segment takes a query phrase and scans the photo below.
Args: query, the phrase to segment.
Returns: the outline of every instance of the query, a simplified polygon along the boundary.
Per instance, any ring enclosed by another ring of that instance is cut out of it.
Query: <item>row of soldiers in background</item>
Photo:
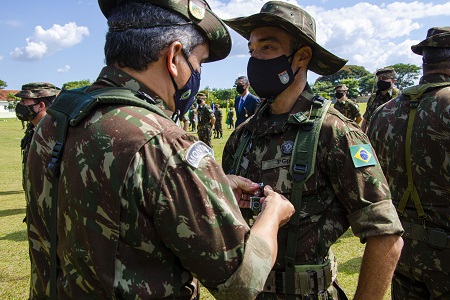
[[[368,122],[369,122],[373,113],[379,106],[396,97],[401,93],[397,88],[393,87],[397,77],[395,70],[391,68],[383,68],[376,71],[377,80],[377,91],[371,95],[367,103],[367,107],[363,119],[358,105],[356,101],[347,97],[348,87],[344,84],[339,84],[334,88],[337,101],[334,106],[334,107],[346,117],[354,121],[359,124],[363,121],[361,125],[363,131],[366,132]]]

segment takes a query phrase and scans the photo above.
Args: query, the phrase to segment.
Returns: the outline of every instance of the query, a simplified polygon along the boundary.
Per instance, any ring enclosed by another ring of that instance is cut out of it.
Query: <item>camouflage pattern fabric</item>
[[[379,106],[396,97],[400,94],[400,91],[396,88],[392,87],[385,95],[382,95],[379,90],[374,94],[372,94],[367,103],[367,107],[365,112],[363,116],[363,117],[368,124],[374,112]]]
[[[198,107],[198,127],[197,125],[198,137],[200,141],[202,141],[210,147],[212,147],[211,141],[212,131],[211,122],[211,118],[214,117],[214,113],[210,107],[206,104]]]
[[[183,131],[169,117],[172,112],[160,115],[139,107],[119,105],[100,105],[77,126],[69,128],[62,163],[59,183],[58,208],[58,295],[60,299],[74,298],[79,299],[190,299],[192,293],[190,284],[194,276],[219,299],[252,299],[262,289],[271,267],[271,255],[266,242],[250,234],[249,228],[242,217],[225,173],[209,154],[198,160],[197,169],[188,163],[188,151],[196,141],[195,137]],[[26,187],[28,220],[27,224],[31,262],[30,299],[49,298],[49,219],[53,179],[47,167],[55,141],[56,128],[51,116],[47,115],[38,126],[30,148]],[[161,107],[166,108],[157,95],[135,79],[115,68],[105,66],[91,90],[107,87],[109,82],[117,86],[133,87],[153,97]]]
[[[423,94],[416,112],[411,139],[411,161],[414,183],[425,212],[428,216],[424,226],[428,228],[438,228],[444,230],[450,236],[450,87],[433,89]],[[422,241],[404,238],[404,247],[394,275],[393,288],[394,299],[450,299],[450,248],[439,250]],[[390,188],[394,205],[398,206],[400,200],[406,189],[408,182],[405,159],[405,143],[410,103],[406,97],[399,97],[388,102],[375,113],[368,130],[369,136],[376,151]],[[400,220],[421,225],[422,221],[418,217],[413,201],[410,199]],[[421,77],[420,84],[450,82],[450,77],[438,74],[432,74]]]
[[[341,102],[337,101],[334,105],[334,108],[340,112],[346,117],[352,120],[354,120],[359,116],[361,116],[361,113],[358,104],[354,101],[350,99]]]
[[[22,184],[25,191],[25,172],[27,164],[27,160],[31,141],[35,131],[35,126],[30,122],[29,122],[26,129],[25,134],[21,141],[20,148],[21,146],[22,160]]]
[[[54,86],[53,84],[44,82],[35,82],[33,83],[29,83],[22,86],[22,90],[18,92],[18,93],[14,95],[17,97],[28,99],[32,99],[48,97],[54,96],[58,94],[60,89]]]
[[[295,213],[301,213],[298,237],[296,264],[322,264],[331,245],[351,226],[354,233],[363,242],[370,236],[402,233],[402,227],[392,202],[386,180],[379,165],[355,168],[349,150],[352,145],[369,144],[368,138],[354,122],[344,117],[333,108],[329,108],[321,130],[317,150],[315,172],[305,183],[300,211]],[[299,127],[293,114],[301,112],[308,117],[311,108],[313,95],[308,85],[290,112],[290,116],[274,119],[269,114],[269,105],[265,101],[250,121],[236,130],[226,144],[223,156],[223,167],[226,173],[231,169],[240,139],[246,130],[251,136],[249,145],[245,151],[239,174],[247,177],[254,181],[269,185],[290,200],[293,182],[290,172],[290,160],[297,131]],[[278,254],[274,269],[284,271],[288,231],[287,227],[281,227],[278,236]],[[330,299],[337,299],[337,291],[329,292]],[[276,299],[275,294],[265,294],[263,298],[272,297]]]

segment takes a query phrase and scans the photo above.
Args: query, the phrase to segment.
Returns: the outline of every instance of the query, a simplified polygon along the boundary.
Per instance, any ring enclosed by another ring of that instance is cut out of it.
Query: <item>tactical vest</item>
[[[63,154],[66,141],[66,137],[69,126],[74,127],[90,114],[96,106],[101,104],[135,106],[143,108],[169,120],[171,119],[159,108],[153,104],[157,103],[149,96],[142,92],[137,92],[124,88],[115,87],[105,88],[88,93],[86,92],[88,87],[72,90],[62,92],[46,112],[56,120],[56,142],[52,150],[52,158],[48,165],[50,171],[53,177],[52,185],[56,187],[51,190],[52,208],[51,206],[50,230],[50,299],[57,299],[57,273],[58,263],[56,250],[57,240],[57,206],[58,186],[61,164],[61,159]]]
[[[296,120],[299,126],[293,148],[290,165],[290,170],[293,180],[292,192],[290,199],[297,213],[292,216],[289,222],[289,228],[285,260],[285,272],[271,272],[265,285],[264,292],[269,293],[285,293],[288,299],[295,299],[300,295],[307,295],[314,294],[323,299],[327,299],[327,289],[336,278],[336,266],[334,256],[330,250],[327,261],[323,264],[319,265],[295,265],[295,259],[297,247],[297,237],[299,229],[300,215],[300,210],[304,185],[307,180],[313,175],[315,168],[317,148],[321,128],[331,102],[317,95],[312,98],[312,108],[308,118],[303,113],[299,113],[292,115]],[[236,155],[230,173],[233,174],[238,174],[245,150],[248,146],[251,139],[251,134],[246,128],[236,150]],[[262,109],[264,105],[261,105],[258,111]],[[282,286],[276,283],[283,282]],[[316,279],[311,281],[311,276]]]

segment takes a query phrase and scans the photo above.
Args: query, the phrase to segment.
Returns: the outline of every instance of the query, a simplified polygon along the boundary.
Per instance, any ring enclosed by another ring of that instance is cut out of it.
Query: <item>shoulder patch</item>
[[[201,160],[207,155],[210,155],[214,160],[214,151],[207,145],[203,142],[201,141],[197,141],[188,148],[187,150],[185,159],[186,163],[195,168],[198,168],[198,166]]]
[[[354,163],[355,168],[363,167],[368,166],[373,166],[377,164],[371,147],[370,144],[360,144],[362,145],[358,145],[350,146],[350,151],[353,163]]]

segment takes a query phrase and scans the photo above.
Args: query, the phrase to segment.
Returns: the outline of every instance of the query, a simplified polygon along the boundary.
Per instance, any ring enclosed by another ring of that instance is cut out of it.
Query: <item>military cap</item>
[[[176,12],[191,22],[198,29],[205,34],[209,42],[209,56],[207,62],[211,62],[223,59],[228,56],[231,50],[232,41],[228,29],[221,19],[212,12],[208,3],[204,0],[139,0],[139,2],[148,3]],[[128,0],[98,0],[99,5],[102,12],[107,19],[110,15],[112,10],[120,4]],[[138,27],[141,28],[150,28],[160,24],[148,24],[148,25]],[[119,30],[123,30],[137,27],[132,26],[124,27]]]
[[[387,79],[395,79],[397,78],[397,74],[395,70],[393,68],[385,67],[387,68],[382,68],[377,70],[375,75],[378,77],[379,76],[380,76]]]
[[[337,85],[336,85],[334,89],[337,90],[339,88],[341,88],[341,90],[346,91],[348,91],[348,87],[344,84],[339,84]]]
[[[206,98],[207,97],[205,93],[200,92],[199,93],[198,92],[196,96],[198,96],[196,97],[202,96]]]
[[[54,86],[53,84],[44,82],[33,82],[35,83],[30,83],[22,85],[22,90],[15,94],[16,97],[32,99],[37,98],[41,98],[55,96],[59,93],[60,89]]]
[[[424,47],[433,47],[446,48],[450,48],[450,27],[433,27],[428,30],[426,39],[416,45],[411,46],[411,49],[415,54],[422,55]]]
[[[248,40],[250,38],[251,32],[257,28],[265,26],[271,26],[283,29],[293,36],[306,41],[313,49],[313,55],[309,65],[308,69],[320,75],[330,75],[338,71],[345,65],[347,61],[334,55],[319,45],[316,41],[316,26],[314,18],[301,8],[295,5],[280,1],[269,1],[262,6],[260,13],[245,17],[241,17],[232,19],[224,20],[224,22],[242,36]]]

